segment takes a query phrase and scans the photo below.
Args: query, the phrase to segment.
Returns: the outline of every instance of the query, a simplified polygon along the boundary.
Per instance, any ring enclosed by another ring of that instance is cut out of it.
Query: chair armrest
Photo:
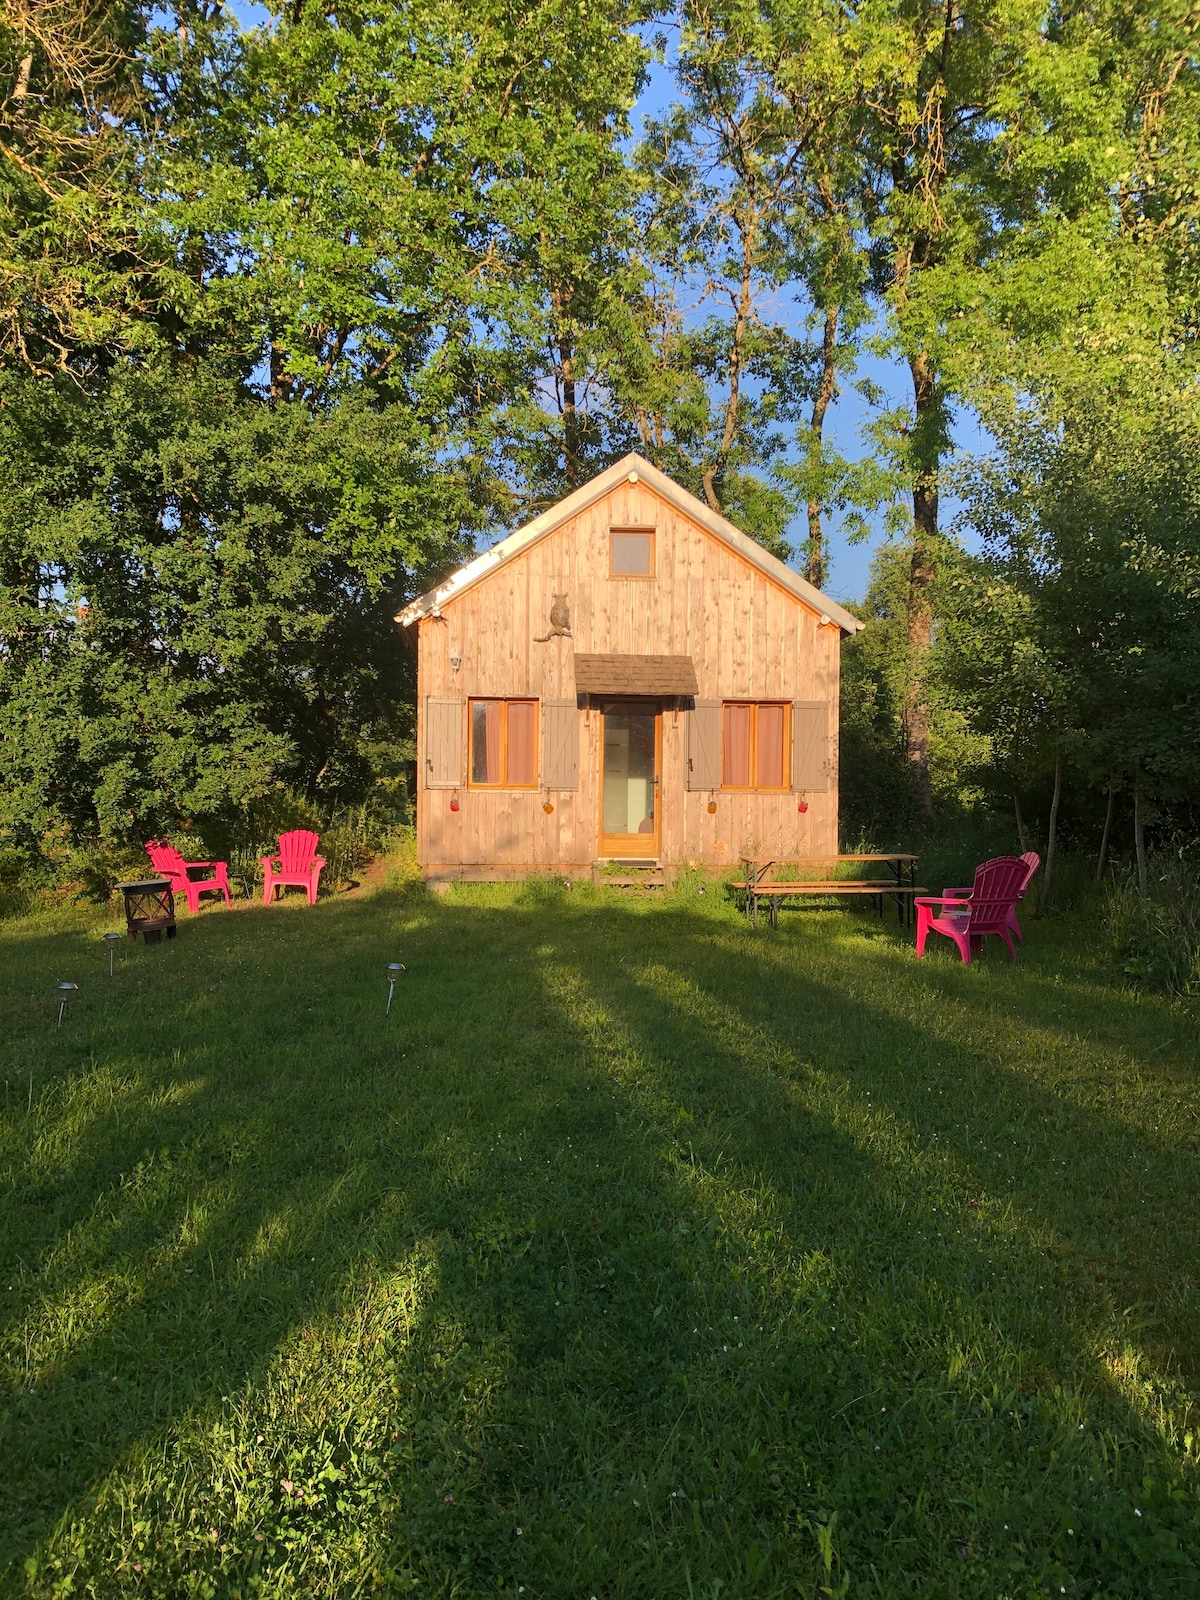
[[[277,855],[273,856],[264,856],[259,858],[260,864],[264,869],[273,868],[280,863],[280,857]]]
[[[938,897],[922,896],[916,897],[914,903],[919,906],[924,905],[957,905],[970,909],[971,902],[969,898],[942,895]]]
[[[315,856],[312,861],[312,866],[320,868],[327,864],[326,858],[318,856]]]

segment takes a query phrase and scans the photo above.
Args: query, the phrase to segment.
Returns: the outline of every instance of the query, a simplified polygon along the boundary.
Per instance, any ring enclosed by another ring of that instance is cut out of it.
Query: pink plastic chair
[[[923,955],[928,932],[932,930],[952,938],[965,965],[980,948],[985,935],[994,934],[1002,938],[1011,956],[1015,959],[1010,920],[1019,896],[1021,884],[1027,880],[1028,864],[1018,857],[999,857],[982,864],[977,868],[973,885],[968,895],[946,895],[939,897],[917,897],[916,949],[918,957]],[[943,906],[952,908],[935,917],[934,908]]]
[[[279,836],[279,855],[260,857],[264,875],[263,895],[265,904],[270,904],[274,898],[275,890],[285,885],[299,886],[306,889],[309,905],[316,903],[320,874],[327,861],[315,853],[319,840],[318,834],[305,830],[295,830]]]
[[[1018,893],[1018,902],[1025,897],[1032,880],[1040,866],[1040,856],[1035,852],[1026,852],[1019,858],[1026,866],[1026,874]],[[1016,904],[1009,913],[1008,926],[1019,941],[1023,943],[1023,934],[1017,917]],[[954,897],[969,898],[973,892],[971,888],[957,887],[948,887],[943,889],[943,897]]]
[[[186,862],[179,850],[163,840],[152,840],[145,843],[145,848],[156,870],[170,880],[172,892],[185,894],[189,911],[198,912],[200,894],[219,893],[224,895],[226,906],[231,903],[226,863],[222,861]],[[193,879],[190,873],[207,868],[213,869],[213,874],[207,878]]]

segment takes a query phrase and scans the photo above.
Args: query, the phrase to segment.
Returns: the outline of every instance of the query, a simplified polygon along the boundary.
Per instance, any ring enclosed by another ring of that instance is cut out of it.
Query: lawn
[[[440,901],[400,885],[320,903],[204,911],[159,948],[122,946],[111,983],[99,937],[115,914],[69,910],[0,924],[0,1460],[0,1594],[183,1596],[525,1595],[528,1600],[809,1596],[1195,1596],[1200,1590],[1200,1440],[1191,1405],[1200,1370],[1197,1038],[1194,1014],[1116,986],[1088,914],[1032,921],[1016,966],[997,948],[964,969],[945,940],[918,964],[908,937],[865,912],[803,910],[753,934],[717,891],[657,900],[534,885],[462,887]],[[52,985],[64,976],[82,987],[61,1030]],[[397,958],[407,965],[388,1019],[383,967]]]

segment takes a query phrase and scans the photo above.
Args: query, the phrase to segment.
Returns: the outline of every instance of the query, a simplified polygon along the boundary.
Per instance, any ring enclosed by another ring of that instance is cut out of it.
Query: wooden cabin
[[[835,853],[838,847],[838,716],[840,639],[863,624],[638,455],[629,455],[408,606],[395,620],[418,633],[417,842],[419,862],[428,880],[513,877],[546,871],[580,875],[605,862],[735,868],[742,853],[788,858]]]

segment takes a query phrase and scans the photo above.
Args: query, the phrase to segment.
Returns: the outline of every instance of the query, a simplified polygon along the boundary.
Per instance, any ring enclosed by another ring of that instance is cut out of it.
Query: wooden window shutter
[[[722,706],[720,702],[697,701],[693,709],[688,712],[687,790],[715,790],[721,786],[721,728]]]
[[[579,789],[579,712],[576,700],[562,701],[542,701],[543,751],[542,786],[548,790],[566,791]]]
[[[464,700],[430,697],[426,698],[426,710],[424,728],[425,787],[432,789],[456,789],[463,786],[463,751],[464,747],[463,716]]]
[[[813,792],[827,792],[830,787],[829,708],[825,702],[793,702],[793,737],[792,788],[798,791]]]

